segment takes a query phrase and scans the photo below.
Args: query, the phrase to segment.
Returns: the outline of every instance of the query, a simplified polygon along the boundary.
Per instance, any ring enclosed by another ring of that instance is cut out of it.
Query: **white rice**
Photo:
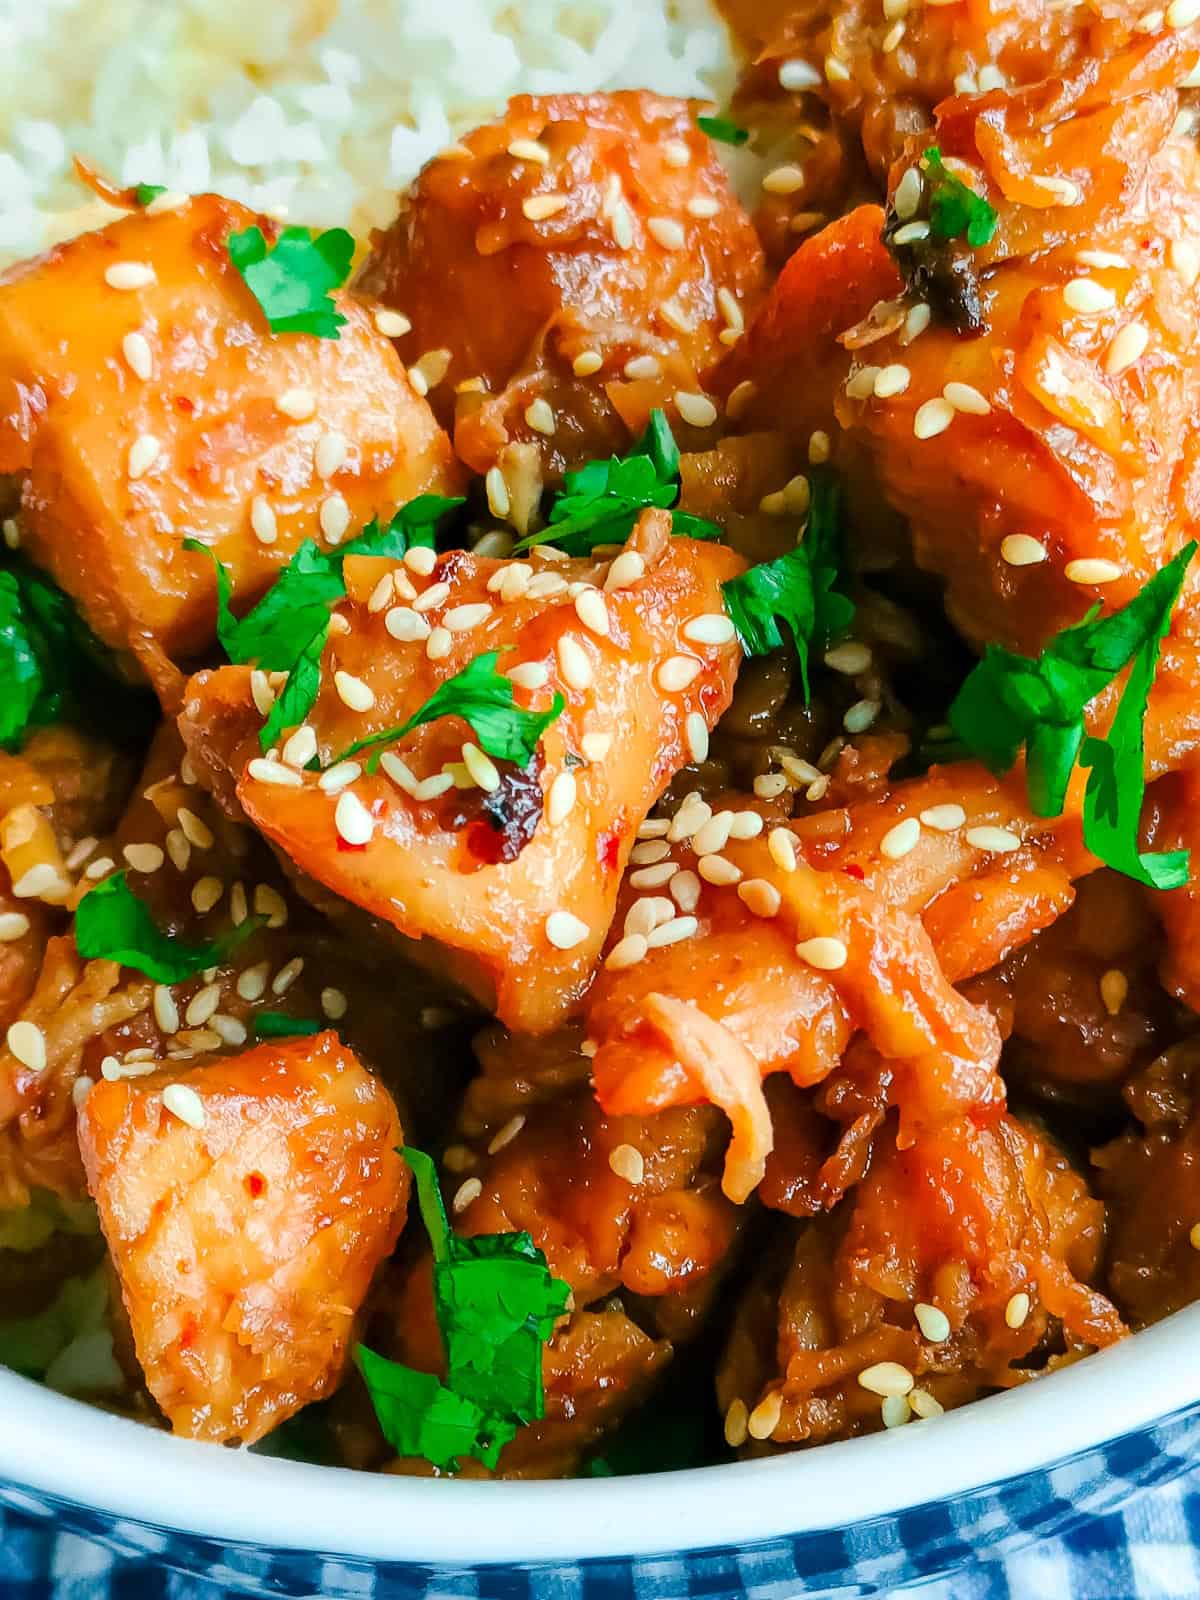
[[[729,42],[708,0],[0,0],[0,262],[30,254],[112,215],[72,178],[71,156],[81,152],[122,185],[148,181],[191,193],[211,189],[311,226],[347,225],[359,233],[394,216],[395,193],[433,153],[497,112],[511,93],[634,87],[723,101],[734,77]]]

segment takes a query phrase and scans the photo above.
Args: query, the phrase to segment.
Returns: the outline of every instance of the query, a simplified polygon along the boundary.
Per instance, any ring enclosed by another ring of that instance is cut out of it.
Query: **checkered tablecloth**
[[[1066,1538],[1044,1542],[1007,1561],[984,1557],[972,1568],[943,1579],[892,1592],[925,1600],[1200,1600],[1200,1466],[1190,1477],[1138,1494],[1122,1513],[1091,1519]],[[229,1591],[203,1579],[182,1576],[143,1560],[110,1557],[100,1546],[8,1513],[0,1513],[0,1600],[219,1600]],[[485,1577],[465,1600],[497,1600],[507,1592],[503,1578],[494,1584]],[[832,1600],[848,1600],[861,1592],[854,1587],[829,1591]],[[540,1600],[560,1600],[558,1596],[539,1588]],[[561,1600],[579,1600],[575,1589]],[[713,1592],[705,1600],[721,1600]]]

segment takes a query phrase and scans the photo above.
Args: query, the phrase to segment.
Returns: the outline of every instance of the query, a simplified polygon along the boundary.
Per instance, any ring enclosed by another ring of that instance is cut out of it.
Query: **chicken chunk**
[[[1048,1138],[1010,1116],[949,1123],[903,1150],[888,1138],[878,1143],[870,1172],[839,1209],[793,1232],[793,1248],[770,1266],[740,1314],[716,1383],[730,1443],[748,1446],[813,1444],[944,1410],[1031,1376],[1041,1367],[1121,1338],[1126,1331],[1114,1307],[1093,1287],[1102,1250],[1104,1209]]]
[[[21,519],[24,549],[76,600],[93,630],[108,646],[137,656],[161,688],[173,680],[166,663],[196,656],[213,640],[214,583],[180,547],[187,536],[207,542],[228,568],[236,595],[256,595],[305,537],[336,544],[347,531],[427,490],[452,490],[460,481],[448,441],[366,310],[343,294],[335,297],[346,322],[336,340],[293,333],[274,335],[228,255],[228,237],[254,224],[274,237],[276,226],[228,200],[199,195],[168,214],[135,214],[61,246],[0,278],[0,470],[23,475]]]
[[[329,1031],[314,1038],[266,1045],[240,1056],[181,1074],[167,1066],[140,1080],[96,1085],[80,1111],[80,1142],[89,1184],[117,1270],[146,1383],[178,1433],[214,1441],[252,1443],[306,1403],[330,1393],[340,1377],[358,1312],[379,1262],[391,1251],[403,1223],[409,1179],[397,1150],[402,1135],[394,1104],[382,1088]]]
[[[437,690],[489,650],[516,686],[517,705],[544,713],[561,693],[566,708],[548,727],[529,766],[485,760],[457,715],[425,724],[383,756],[381,771],[371,772],[365,754],[329,778],[262,763],[248,669],[201,675],[190,683],[181,727],[196,766],[228,801],[235,796],[251,821],[303,874],[400,931],[413,958],[446,972],[513,1028],[534,1032],[554,1028],[587,985],[611,918],[622,871],[643,816],[691,753],[689,729],[697,718],[710,727],[729,702],[740,654],[722,610],[720,585],[743,568],[728,547],[670,536],[666,513],[646,513],[627,548],[636,577],[602,591],[614,568],[606,561],[508,563],[452,550],[428,570],[373,558],[347,559],[348,600],[323,655],[321,692],[308,717],[320,761],[329,768],[352,743],[403,723]],[[474,773],[461,765],[473,749]]]
[[[430,376],[434,408],[447,424],[455,417],[455,447],[476,472],[506,466],[514,450],[532,447],[545,474],[620,449],[644,426],[652,407],[663,406],[687,447],[710,434],[700,375],[722,351],[722,335],[734,339],[762,291],[763,264],[756,237],[688,103],[640,92],[514,98],[504,119],[479,129],[425,167],[391,228],[377,236],[357,286],[399,311],[412,326],[399,343],[411,365]]]

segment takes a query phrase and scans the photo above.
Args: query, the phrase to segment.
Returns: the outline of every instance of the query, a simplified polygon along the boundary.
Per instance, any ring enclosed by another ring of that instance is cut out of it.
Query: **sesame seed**
[[[913,423],[913,433],[916,438],[923,440],[937,436],[948,428],[954,419],[955,409],[944,397],[937,397],[923,403],[916,411]]]
[[[786,514],[786,500],[781,490],[764,496],[760,501],[759,509],[765,514],[773,516],[781,516]]]
[[[300,387],[286,390],[277,396],[274,403],[277,411],[293,420],[306,420],[314,414],[316,409],[316,401],[312,391]]]
[[[453,645],[453,637],[449,630],[441,625],[432,629],[426,642],[425,653],[428,660],[435,661],[445,659],[451,652]]]
[[[750,1436],[760,1441],[770,1438],[778,1424],[782,1413],[782,1394],[778,1391],[773,1391],[762,1399],[748,1416],[747,1427]]]
[[[545,923],[545,932],[548,942],[557,949],[564,951],[574,949],[589,937],[590,930],[587,924],[569,912],[558,910],[548,916]]]
[[[1150,338],[1149,330],[1141,322],[1131,322],[1123,326],[1114,336],[1107,349],[1104,360],[1104,371],[1112,377],[1126,370],[1140,359],[1148,346]]]
[[[560,676],[569,687],[581,691],[586,690],[593,683],[593,671],[590,659],[580,643],[573,635],[565,634],[557,641],[556,654]]]
[[[321,989],[320,1002],[323,1014],[329,1020],[336,1021],[344,1017],[348,1009],[348,1000],[345,994],[339,989],[335,987],[328,987]]]
[[[27,916],[19,912],[5,912],[0,914],[0,943],[10,943],[18,941],[28,933],[31,925],[30,920]]]
[[[714,612],[702,614],[692,619],[682,627],[683,636],[690,641],[701,644],[722,645],[732,642],[736,636],[736,631],[730,618],[725,613]]]
[[[661,375],[661,367],[657,358],[648,354],[644,354],[628,359],[623,367],[623,375],[632,381],[653,379]]]
[[[300,957],[295,957],[289,961],[281,968],[272,981],[271,986],[272,993],[277,996],[282,996],[292,985],[300,975],[304,967],[304,960]]]
[[[523,563],[514,562],[505,566],[502,571],[495,575],[499,580],[494,592],[498,592],[502,603],[513,603],[526,595],[532,580],[532,568]],[[488,588],[493,587],[491,579]]]
[[[1020,1329],[1024,1324],[1028,1316],[1031,1306],[1030,1296],[1024,1292],[1017,1292],[1007,1302],[1004,1315],[1006,1325],[1013,1330]]]
[[[351,517],[350,509],[344,497],[336,491],[322,502],[319,512],[319,525],[328,542],[335,545],[339,543],[344,536],[349,526]]]
[[[827,432],[823,430],[814,430],[810,435],[808,445],[808,459],[811,464],[822,464],[830,460],[831,448],[831,441]]]
[[[842,82],[847,81],[852,77],[849,69],[836,55],[830,54],[825,57],[824,67],[825,75],[829,82]]]
[[[374,830],[373,818],[359,799],[351,790],[347,789],[340,794],[335,809],[335,827],[341,838],[350,845],[365,845],[372,837]]]
[[[142,380],[149,380],[153,375],[153,355],[149,342],[143,333],[135,330],[128,333],[123,337],[121,347],[124,360],[134,376]]]
[[[915,220],[903,224],[893,235],[893,242],[898,245],[903,245],[919,242],[927,238],[930,233],[930,224],[923,220]]]
[[[781,63],[778,70],[778,80],[782,88],[790,92],[799,92],[819,86],[822,80],[820,72],[804,58],[788,58]]]
[[[794,872],[797,867],[797,858],[794,835],[786,828],[775,828],[767,835],[768,850],[775,864],[783,871],[789,873]]]
[[[549,670],[542,662],[527,662],[517,664],[506,674],[515,686],[532,691],[544,686],[549,680]]]
[[[81,1107],[94,1085],[94,1080],[86,1074],[82,1074],[73,1081],[71,1088],[72,1102],[76,1109]]]
[[[391,751],[386,751],[380,754],[380,765],[391,780],[406,793],[415,795],[418,785],[416,776],[405,762]],[[354,777],[358,776],[360,770],[355,762],[355,769]]]
[[[690,838],[713,814],[710,806],[697,793],[689,793],[684,799],[675,815],[669,822],[667,836],[672,842]]]
[[[413,603],[414,612],[423,613],[438,608],[449,598],[451,590],[449,582],[439,581],[430,585]]]
[[[522,207],[523,214],[528,220],[536,222],[549,219],[563,210],[568,204],[567,196],[554,193],[546,193],[531,196],[524,200]]]
[[[744,314],[740,303],[732,292],[726,287],[722,286],[717,292],[717,302],[723,316],[730,327],[740,330],[744,329],[745,323]]]
[[[701,892],[701,884],[698,875],[690,870],[682,870],[675,873],[670,879],[668,885],[669,893],[681,912],[690,913],[694,912],[698,904]]]
[[[647,231],[662,248],[672,251],[682,250],[686,243],[686,233],[683,227],[677,220],[655,216],[647,219],[646,225]]]
[[[422,803],[439,797],[455,785],[452,775],[443,773],[428,777],[419,783],[414,791],[414,798]]]
[[[183,1083],[171,1083],[164,1088],[161,1096],[163,1108],[186,1125],[195,1130],[201,1130],[205,1124],[205,1111],[200,1096],[191,1086]]]
[[[635,1187],[644,1181],[645,1165],[643,1154],[635,1147],[627,1143],[622,1143],[613,1148],[609,1155],[608,1164],[614,1174]]]
[[[632,216],[628,207],[622,200],[612,207],[610,219],[615,243],[621,250],[629,250],[633,245],[635,236]]]
[[[594,588],[585,588],[575,597],[574,608],[581,623],[592,633],[602,637],[608,637],[610,629],[608,611],[602,594]]]
[[[556,418],[552,407],[544,398],[538,397],[528,405],[524,414],[526,423],[533,430],[545,436],[552,436],[556,428]]]
[[[567,581],[558,573],[543,571],[534,576],[526,585],[526,596],[531,599],[543,599],[559,594],[571,592]]]
[[[544,166],[550,164],[551,152],[546,146],[533,139],[522,138],[512,141],[507,148],[509,155],[518,160],[531,161]]]
[[[698,929],[697,919],[690,915],[681,915],[659,925],[646,936],[646,941],[649,948],[658,948],[672,945],[694,936]]]
[[[39,1026],[27,1020],[18,1020],[9,1026],[6,1033],[6,1044],[12,1055],[29,1070],[38,1073],[44,1072],[47,1064],[47,1050],[45,1036]]]
[[[41,898],[52,904],[62,904],[66,899],[71,887],[70,881],[59,874],[51,863],[43,862],[30,868],[13,883],[13,894],[19,898]]]
[[[251,528],[257,540],[264,545],[273,544],[277,538],[277,521],[275,513],[270,503],[265,496],[260,494],[253,497],[250,510]]]
[[[714,198],[709,196],[697,195],[690,198],[686,203],[685,210],[692,217],[701,220],[708,220],[718,215],[721,209],[720,202]]]
[[[697,659],[680,655],[669,657],[656,671],[656,682],[659,688],[666,692],[681,692],[691,684],[703,669],[703,664]]]
[[[152,1008],[156,1023],[165,1034],[173,1034],[178,1031],[180,1024],[179,1012],[170,988],[163,985],[156,985],[153,995]]]
[[[919,1419],[927,1419],[943,1415],[944,1408],[931,1393],[923,1389],[913,1389],[907,1398],[912,1411]]]
[[[489,757],[474,742],[466,741],[462,747],[462,756],[463,762],[475,784],[485,792],[492,793],[499,789],[501,780],[499,771]]]
[[[1007,535],[1001,542],[1000,553],[1003,560],[1009,565],[1019,567],[1038,564],[1048,559],[1048,553],[1045,547],[1039,540],[1027,535]]]
[[[644,958],[649,948],[645,934],[636,932],[627,934],[610,951],[605,961],[606,970],[617,971],[624,970],[635,965]]]
[[[781,903],[781,896],[778,890],[765,879],[748,879],[738,885],[738,896],[753,915],[765,918],[772,918],[778,913]]]
[[[427,620],[411,607],[397,606],[388,610],[384,618],[384,626],[389,635],[399,642],[422,642],[428,639],[432,628]]]
[[[676,299],[670,298],[661,302],[657,309],[659,317],[671,327],[682,333],[691,333],[695,331],[696,324]]]
[[[952,1330],[948,1317],[939,1308],[927,1303],[917,1303],[914,1307],[914,1315],[923,1337],[930,1343],[942,1343],[949,1339]]]
[[[105,282],[114,289],[125,291],[135,291],[151,286],[157,282],[155,270],[150,264],[136,261],[123,261],[109,265],[104,274]]]
[[[799,191],[804,187],[806,180],[805,174],[802,168],[793,164],[784,164],[769,170],[762,179],[762,188],[766,193],[782,196],[789,196]]]
[[[225,886],[219,878],[212,876],[203,876],[193,885],[190,896],[193,907],[200,915],[204,915],[213,909],[223,896]]]
[[[910,1420],[911,1410],[907,1395],[889,1395],[883,1399],[880,1409],[881,1419],[885,1429],[891,1429],[902,1426]]]
[[[213,1015],[209,1023],[210,1028],[217,1033],[222,1042],[228,1045],[239,1046],[245,1043],[248,1035],[248,1030],[242,1022],[230,1016],[218,1012]]]
[[[1200,1221],[1193,1225],[1189,1231],[1189,1242],[1192,1248],[1200,1251]]]
[[[344,465],[348,451],[348,442],[344,434],[332,430],[320,436],[315,447],[314,460],[317,473],[322,479],[329,479]]]
[[[911,380],[910,368],[901,364],[891,364],[880,369],[874,380],[873,391],[876,398],[884,399],[898,395],[906,391]]]
[[[1067,283],[1063,290],[1063,298],[1068,307],[1078,313],[1086,315],[1095,314],[1112,309],[1116,304],[1116,297],[1112,290],[1094,280],[1083,278],[1076,278]]]
[[[302,770],[317,754],[318,744],[315,732],[310,725],[304,724],[286,741],[281,751],[281,758],[284,763],[298,770]]]
[[[452,1210],[455,1215],[460,1215],[481,1195],[483,1187],[482,1182],[476,1177],[466,1179],[456,1192],[452,1201]]]
[[[872,651],[868,645],[857,641],[848,641],[827,651],[824,657],[825,664],[840,674],[848,676],[856,676],[867,671],[872,662]]]
[[[205,1025],[218,1009],[221,997],[220,986],[214,982],[203,987],[193,996],[186,1009],[185,1019],[189,1026],[199,1027]]]
[[[752,380],[744,380],[735,386],[729,395],[726,404],[726,410],[729,420],[735,422],[743,417],[757,395],[757,386]]]
[[[896,1362],[884,1361],[865,1368],[858,1375],[857,1381],[862,1388],[883,1397],[907,1395],[913,1387],[914,1381],[912,1373],[904,1366]]]
[[[843,715],[843,726],[848,733],[856,734],[867,731],[875,721],[881,708],[880,702],[869,699],[863,699],[854,703]]]
[[[733,820],[733,811],[726,809],[711,816],[696,829],[691,840],[693,850],[699,855],[705,855],[717,852],[724,848],[730,837]]]
[[[245,885],[239,881],[234,883],[230,892],[230,916],[235,926],[241,926],[246,920],[249,913],[247,903]]]
[[[902,858],[912,851],[919,841],[921,829],[920,821],[914,817],[908,817],[899,822],[886,832],[880,843],[881,853],[889,859],[897,860]]]
[[[131,868],[136,872],[149,874],[158,870],[164,863],[164,850],[153,843],[134,843],[123,847],[122,853]]]
[[[663,146],[663,158],[667,165],[677,169],[687,168],[691,162],[691,152],[686,142],[681,139],[673,139],[665,142]]]
[[[641,841],[634,846],[630,853],[630,863],[635,866],[647,865],[664,860],[669,856],[671,847],[665,839],[660,838]]]
[[[631,887],[638,889],[651,889],[664,886],[672,879],[678,869],[675,863],[670,860],[641,868],[630,873],[628,881]]]
[[[301,787],[303,782],[299,773],[279,762],[268,761],[264,758],[255,758],[247,765],[247,775],[254,780],[284,786]]]
[[[819,936],[801,942],[796,945],[796,953],[807,964],[821,971],[835,971],[845,966],[848,959],[848,949],[843,941],[835,937]]]
[[[1200,17],[1200,0],[1172,0],[1165,13],[1165,19],[1168,26],[1173,29],[1181,29],[1189,26]]]
[[[675,906],[670,899],[659,896],[642,896],[633,902],[626,914],[623,931],[626,936],[637,934],[646,936],[662,923],[672,920],[676,913]]]
[[[666,837],[669,827],[669,820],[662,818],[646,818],[639,826],[637,830],[638,839],[650,839]]]
[[[989,825],[984,825],[968,829],[965,835],[966,840],[972,847],[992,853],[1010,853],[1020,849],[1022,841],[1018,835],[1005,828]]]
[[[237,992],[242,999],[253,1002],[261,998],[265,991],[269,970],[268,963],[259,963],[242,971],[238,978],[236,986]]]
[[[177,821],[189,843],[199,849],[211,849],[215,842],[215,837],[211,829],[192,810],[181,806],[177,813]]]
[[[743,875],[740,869],[725,857],[718,854],[708,854],[700,857],[697,864],[697,870],[701,879],[715,886],[730,886],[740,882]]]
[[[492,466],[485,475],[485,487],[489,508],[493,515],[502,518],[507,516],[511,508],[511,497],[501,469],[497,466]]]
[[[1121,577],[1122,573],[1121,567],[1115,563],[1101,558],[1082,558],[1068,562],[1063,572],[1070,582],[1092,585],[1102,585],[1112,582]]]
[[[603,587],[605,592],[611,592],[627,586],[641,579],[645,574],[645,561],[638,551],[624,550],[614,559],[609,568]]]
[[[924,190],[921,175],[916,167],[910,167],[904,173],[898,183],[892,197],[892,205],[896,215],[904,223],[916,216]]]
[[[702,712],[690,712],[685,720],[685,739],[691,759],[698,764],[707,760],[710,742],[708,726]]]
[[[168,855],[177,871],[182,872],[186,871],[190,861],[191,847],[180,829],[172,828],[167,833],[165,842]],[[89,877],[93,873],[90,865],[87,870]]]
[[[1114,1016],[1119,1014],[1128,996],[1129,985],[1126,975],[1119,969],[1113,968],[1106,971],[1099,980],[1099,989],[1102,1001],[1109,1015]]]
[[[579,377],[585,377],[590,376],[601,370],[603,363],[603,357],[597,352],[593,350],[587,350],[580,353],[573,361],[572,368],[575,375]]]
[[[979,390],[968,384],[956,381],[945,384],[942,397],[958,412],[974,415],[988,415],[991,410],[990,402]]]
[[[5,518],[1,524],[4,543],[8,549],[15,550],[20,547],[21,539],[21,533],[19,523],[13,518]]]
[[[436,551],[431,548],[423,546],[415,546],[406,552],[403,559],[406,567],[417,576],[424,577],[430,576],[437,564],[438,557]]]
[[[920,813],[920,822],[935,831],[950,832],[962,826],[966,820],[966,813],[962,806],[955,803],[947,803],[928,808]]]
[[[148,433],[139,436],[129,449],[127,461],[127,471],[130,479],[139,479],[154,465],[161,452],[160,441],[153,435]]]
[[[411,331],[412,325],[409,319],[400,312],[386,308],[379,308],[374,314],[373,320],[376,330],[382,335],[389,338],[400,338]]]
[[[467,632],[482,624],[492,613],[493,607],[487,603],[480,602],[453,607],[446,611],[442,620],[445,627],[455,633]]]
[[[725,1414],[723,1427],[725,1440],[728,1446],[735,1449],[744,1444],[748,1434],[748,1410],[744,1401],[737,1397],[729,1406]]]
[[[847,379],[845,385],[845,392],[849,398],[863,400],[870,398],[874,393],[875,382],[882,369],[875,365],[865,365],[854,370]]]
[[[682,420],[693,427],[706,428],[711,426],[717,421],[718,411],[713,401],[706,396],[695,392],[679,390],[675,392],[675,403]]]
[[[260,715],[267,716],[275,702],[276,697],[275,692],[271,687],[267,674],[260,669],[255,668],[251,670],[250,678],[251,694],[256,708]]]

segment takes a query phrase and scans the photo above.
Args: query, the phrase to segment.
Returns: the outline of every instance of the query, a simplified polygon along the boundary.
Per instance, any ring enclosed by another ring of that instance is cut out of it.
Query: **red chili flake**
[[[597,858],[602,867],[609,871],[616,871],[619,862],[622,834],[618,831],[610,831],[597,837]]]
[[[843,871],[849,876],[859,881],[865,881],[865,872],[861,867],[854,863],[850,863],[844,866]]]
[[[196,403],[188,397],[181,395],[176,395],[174,402],[176,409],[185,414],[190,415],[196,411]]]

